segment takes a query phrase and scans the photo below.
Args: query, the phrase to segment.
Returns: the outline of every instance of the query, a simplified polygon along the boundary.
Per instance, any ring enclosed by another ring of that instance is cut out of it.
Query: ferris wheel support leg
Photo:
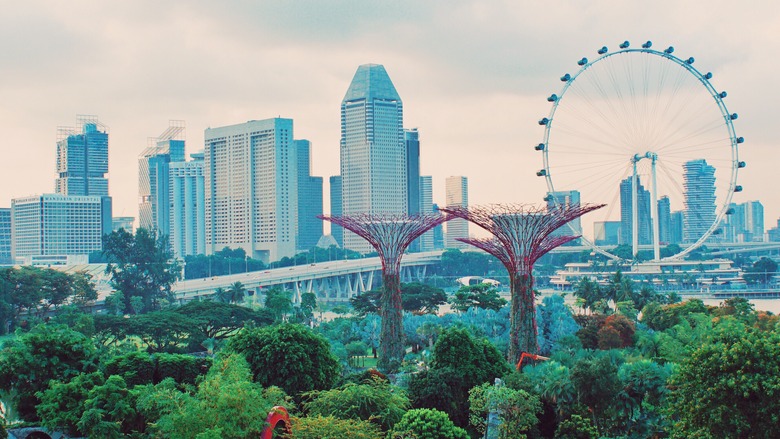
[[[633,170],[631,190],[632,208],[632,258],[636,257],[638,250],[638,198],[637,193],[638,183],[637,164],[637,160],[633,158]]]
[[[657,156],[653,153],[651,160],[652,182],[651,218],[653,225],[653,241],[654,261],[660,261],[660,236],[659,231],[660,227],[658,213],[657,181],[656,178],[656,166]]]

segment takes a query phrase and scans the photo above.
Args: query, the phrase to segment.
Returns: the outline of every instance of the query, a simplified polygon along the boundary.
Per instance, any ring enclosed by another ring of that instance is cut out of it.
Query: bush
[[[312,416],[314,417],[298,418],[293,417],[291,420],[294,439],[328,439],[332,438],[367,439],[383,439],[384,436],[376,425],[367,421],[350,419],[340,419],[333,417]]]
[[[394,427],[388,436],[388,439],[406,439],[410,438],[419,439],[469,439],[468,433],[463,429],[454,425],[445,412],[433,409],[414,409],[407,412],[402,418]]]

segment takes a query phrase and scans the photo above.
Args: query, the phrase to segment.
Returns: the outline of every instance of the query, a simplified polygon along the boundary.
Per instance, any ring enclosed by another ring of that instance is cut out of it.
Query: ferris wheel
[[[608,207],[590,215],[583,224],[569,224],[574,233],[581,234],[585,243],[606,256],[616,258],[607,248],[615,238],[622,244],[630,244],[634,256],[642,249],[652,249],[654,260],[660,260],[661,244],[680,243],[682,251],[665,259],[682,257],[723,232],[719,226],[725,215],[733,213],[729,208],[734,193],[743,190],[737,183],[738,170],[746,165],[739,160],[738,147],[745,139],[736,135],[733,122],[739,116],[728,111],[725,103],[726,91],[718,91],[711,83],[712,73],[703,73],[694,67],[694,57],[682,59],[674,54],[674,47],[656,51],[649,41],[634,49],[626,40],[614,52],[602,46],[593,60],[582,58],[577,63],[577,72],[561,76],[562,90],[546,99],[553,105],[548,115],[537,122],[544,127],[543,141],[534,148],[542,153],[544,166],[536,175],[546,178],[549,193],[545,200],[554,205],[576,198],[575,202],[607,203]]]

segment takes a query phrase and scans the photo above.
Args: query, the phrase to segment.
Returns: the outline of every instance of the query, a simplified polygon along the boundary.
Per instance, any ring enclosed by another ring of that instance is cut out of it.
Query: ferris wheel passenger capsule
[[[621,49],[625,49],[628,48],[630,44],[629,41],[625,41],[619,46]]]
[[[734,191],[735,193],[740,192],[742,192],[743,188],[741,185],[736,185],[734,189]]]
[[[548,102],[556,102],[558,100],[558,96],[555,94],[551,94],[547,99]]]
[[[729,116],[731,120],[736,120],[738,118],[738,114],[737,113],[733,113]]]
[[[728,92],[724,91],[720,93],[719,94],[720,98],[724,98],[727,97],[727,93]]]
[[[600,55],[602,55],[608,52],[608,48],[605,46],[603,46],[596,52]]]
[[[710,72],[707,72],[704,76],[704,78],[708,80],[712,78],[713,76],[714,75]]]
[[[672,54],[674,52],[674,48],[673,46],[669,46],[668,48],[664,50],[664,53],[668,54]]]
[[[738,168],[745,168],[746,166],[746,162],[744,161],[739,161],[738,164]]]
[[[546,170],[544,169],[537,171],[536,175],[540,177],[546,176],[547,174]]]
[[[571,79],[571,75],[567,73],[560,78],[560,79],[562,82],[566,82],[570,80]]]
[[[734,214],[735,210],[733,207],[731,207],[727,209],[725,213],[726,215],[730,215]]]
[[[739,144],[744,143],[744,137],[737,137],[736,142]]]
[[[695,60],[694,57],[689,57],[685,62],[690,65],[692,65],[693,64]]]
[[[548,124],[549,123],[549,119],[545,117],[545,118],[542,119],[538,121],[538,124],[544,126]]]
[[[580,66],[583,66],[588,63],[588,59],[584,57],[583,57],[576,63]]]
[[[642,48],[648,49],[649,48],[652,46],[652,42],[650,41],[648,41],[642,45]]]
[[[545,149],[545,145],[544,143],[540,143],[533,148],[537,151],[543,151]]]

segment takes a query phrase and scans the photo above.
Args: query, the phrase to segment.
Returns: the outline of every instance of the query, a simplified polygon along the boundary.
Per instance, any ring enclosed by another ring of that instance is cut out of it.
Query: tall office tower
[[[183,121],[170,121],[169,126],[158,138],[149,138],[149,145],[141,154],[138,159],[139,173],[139,227],[155,231],[161,235],[169,236],[170,207],[169,168],[171,163],[185,161],[185,142],[184,138],[185,126]]]
[[[730,203],[722,223],[722,227],[724,230],[724,238],[726,242],[739,242],[743,239],[745,231],[745,205],[743,204]]]
[[[667,244],[671,243],[671,206],[669,196],[662,196],[658,201],[657,206],[659,225],[659,240],[661,244]]]
[[[632,197],[632,177],[628,177],[620,183],[621,232],[620,244],[632,245],[633,216]],[[637,186],[638,206],[638,236],[640,245],[652,244],[652,236],[650,212],[650,192],[646,190],[639,181]]]
[[[446,206],[451,207],[455,206],[468,207],[468,182],[467,177],[461,176],[451,176],[446,179],[445,184],[446,188],[445,192]],[[469,238],[468,223],[465,219],[458,218],[447,221],[446,240],[446,248],[465,248],[469,246],[457,240],[457,238]]]
[[[777,226],[768,230],[767,233],[768,238],[769,242],[780,242],[780,219],[778,219],[777,222]]]
[[[433,235],[433,246],[434,250],[438,250],[446,248],[445,247],[443,224],[438,224],[440,225],[435,226],[432,231]],[[434,213],[440,213],[438,204],[433,203],[432,207]]]
[[[762,203],[759,201],[749,201],[744,203],[745,219],[745,230],[750,233],[752,237],[752,241],[762,242],[764,239],[765,226],[764,228],[764,209]]]
[[[112,231],[117,231],[123,229],[129,233],[134,234],[134,225],[135,217],[112,217]]]
[[[545,198],[548,210],[552,210],[557,207],[579,206],[581,202],[580,192],[576,190],[562,191],[548,192]],[[567,224],[554,231],[552,236],[571,235],[582,235],[581,219],[578,217]],[[580,245],[582,241],[578,238],[570,242],[568,245]]]
[[[78,116],[81,128],[63,127],[58,127],[57,150],[56,166],[58,175],[55,185],[55,190],[57,194],[86,196],[88,195],[109,196],[107,175],[108,169],[108,129],[99,122],[97,116]]]
[[[12,253],[14,259],[23,257],[29,258],[33,261],[56,257],[66,262],[68,256],[79,255],[85,258],[89,253],[102,250],[102,236],[112,231],[111,202],[110,197],[65,195],[59,194],[47,194],[12,199]],[[26,259],[26,264],[33,263]]]
[[[417,128],[404,130],[404,137],[406,149],[407,188],[407,211],[410,216],[421,212],[420,208],[421,204],[420,171],[420,151],[419,134]]]
[[[169,181],[168,185],[170,192],[169,197],[170,203],[169,216],[169,238],[174,255],[179,258],[191,255],[205,254],[206,250],[205,192],[204,167],[204,152],[190,154],[192,160],[186,161],[171,162],[169,166]]]
[[[684,172],[683,179],[685,209],[684,214],[684,233],[683,240],[687,243],[692,243],[700,239],[714,222],[716,218],[715,173],[715,168],[707,163],[703,158],[683,163]]]
[[[670,224],[671,222],[670,231],[670,244],[680,244],[683,242],[684,232],[684,211],[674,211],[671,214]]]
[[[0,208],[0,265],[12,263],[11,250],[12,231],[11,230],[11,208]]]
[[[296,234],[296,242],[299,251],[306,251],[315,246],[323,234],[323,221],[316,216],[323,214],[323,178],[311,176],[311,142],[307,140],[294,140],[297,153],[298,208],[298,217]]]
[[[407,214],[407,196],[406,148],[404,139],[402,102],[383,65],[368,64],[359,66],[341,104],[341,124],[340,161],[342,184],[342,207],[344,215],[363,213],[380,214],[384,213]],[[374,250],[370,243],[348,231],[344,236],[344,247],[364,253]]]
[[[432,176],[421,176],[419,179],[420,194],[419,213],[424,214],[429,214],[434,212],[432,198]],[[418,248],[421,252],[434,250],[434,231],[430,230],[422,235],[417,241],[419,244]]]
[[[601,221],[599,222],[594,222],[594,243],[597,245],[616,245],[619,243],[619,239],[621,228],[621,221]]]
[[[226,247],[243,248],[249,256],[267,263],[295,253],[295,237],[298,202],[297,193],[297,161],[293,138],[293,119],[275,118],[204,130],[205,154],[204,159],[206,241],[206,253],[210,254]]]
[[[329,178],[330,194],[330,209],[332,215],[342,215],[343,211],[342,206],[342,181],[341,176],[332,176]],[[340,247],[344,247],[344,229],[340,226],[332,223],[330,224],[331,230],[331,235]]]

